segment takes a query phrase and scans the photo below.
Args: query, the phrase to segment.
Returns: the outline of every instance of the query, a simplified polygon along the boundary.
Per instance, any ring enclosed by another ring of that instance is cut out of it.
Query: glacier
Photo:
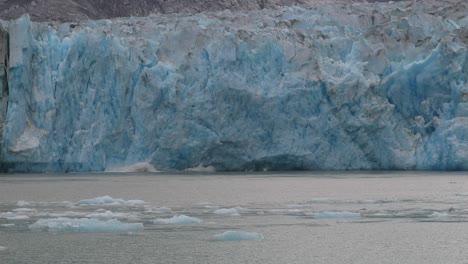
[[[468,4],[465,0],[419,1],[381,3],[325,4],[312,7],[286,7],[276,10],[231,11],[162,15],[67,23],[49,22],[35,23],[26,15],[17,20],[0,22],[0,170],[4,172],[32,172],[103,171],[145,163],[154,170],[183,170],[191,168],[213,168],[218,171],[279,170],[468,170],[468,51]]]

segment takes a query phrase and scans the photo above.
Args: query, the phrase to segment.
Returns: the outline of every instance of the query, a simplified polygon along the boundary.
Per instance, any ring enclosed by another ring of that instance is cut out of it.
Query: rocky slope
[[[295,5],[308,6],[330,2],[341,2],[345,3],[356,2],[361,2],[364,0],[0,0],[0,19],[17,19],[23,14],[28,13],[33,21],[80,21],[88,19],[103,19],[119,17],[144,16],[151,14],[188,13],[197,13],[205,11],[219,11],[227,9],[234,11],[239,10],[247,11],[267,8],[274,9],[284,6],[291,6]],[[388,0],[368,0],[371,2],[384,2]]]

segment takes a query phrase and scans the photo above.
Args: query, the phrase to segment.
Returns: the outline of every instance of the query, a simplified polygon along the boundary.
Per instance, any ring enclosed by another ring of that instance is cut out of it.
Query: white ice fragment
[[[47,131],[40,129],[36,128],[28,119],[28,127],[24,130],[22,135],[17,139],[16,143],[12,148],[11,146],[10,151],[15,152],[19,152],[28,150],[33,149],[38,147],[40,143],[40,140],[43,136],[48,134]]]
[[[35,209],[27,208],[18,208],[11,210],[14,212],[21,212],[26,213],[33,212],[37,211]]]
[[[153,173],[155,172],[159,172],[156,168],[149,163],[147,162],[140,162],[131,165],[118,167],[113,167],[106,169],[106,172],[119,173],[128,173],[145,172],[149,172]]]
[[[13,227],[16,225],[12,223],[10,224],[1,224],[0,226],[3,227]]]
[[[7,249],[7,247],[1,246],[0,247],[0,253],[2,251],[6,251]]]
[[[26,220],[30,218],[29,216],[25,215],[14,215],[10,217],[6,217],[7,220]]]
[[[64,217],[83,217],[87,214],[83,212],[68,211],[64,211],[66,212],[43,212],[35,214],[36,217],[49,217],[53,218]]]
[[[309,201],[313,203],[328,203],[333,202],[336,200],[329,198],[311,198]]]
[[[304,211],[300,209],[273,209],[268,211],[273,214],[288,215],[295,215],[302,214]]]
[[[457,193],[456,196],[468,196],[468,193]]]
[[[17,206],[23,207],[28,206],[32,205],[31,204],[31,202],[26,201],[22,200],[18,200],[20,201],[17,201]]]
[[[154,208],[150,209],[145,211],[145,213],[154,213],[158,214],[166,212],[171,212],[172,210],[171,208],[163,206],[164,207]]]
[[[153,223],[158,224],[195,224],[200,223],[203,221],[201,219],[184,215],[176,215],[171,218],[166,218],[162,219],[162,218],[154,220]]]
[[[115,199],[111,197],[106,195],[107,196],[98,197],[90,199],[88,199],[80,200],[78,204],[81,205],[119,205],[128,206],[141,205],[145,204],[145,201],[139,200],[131,200]]]
[[[264,238],[261,234],[253,232],[235,231],[226,231],[226,232],[219,234],[213,236],[213,240],[222,241],[233,241],[252,240],[260,240]]]
[[[41,219],[29,226],[29,229],[33,231],[48,231],[59,232],[63,231],[76,232],[119,232],[138,231],[144,229],[143,224],[139,223],[123,223],[118,220],[114,219],[103,221],[95,219],[83,218],[79,219],[63,218],[52,218],[48,219]]]
[[[186,171],[195,172],[216,172],[216,169],[212,166],[202,167],[204,166],[200,165],[199,166],[186,169]]]
[[[450,216],[448,213],[433,212],[430,216],[429,214],[429,218],[446,218]]]
[[[106,211],[104,212],[97,212],[91,213],[86,215],[87,218],[91,218],[106,219],[118,218],[120,219],[124,218],[128,218],[132,215],[125,213],[114,213],[111,211]]]
[[[222,208],[220,209],[214,210],[213,213],[219,215],[223,215],[238,216],[240,215],[238,210],[235,208]]]
[[[315,215],[314,218],[324,219],[333,218],[357,218],[361,217],[360,213],[356,213],[345,211],[339,212],[335,212],[323,211],[325,212],[321,212]]]

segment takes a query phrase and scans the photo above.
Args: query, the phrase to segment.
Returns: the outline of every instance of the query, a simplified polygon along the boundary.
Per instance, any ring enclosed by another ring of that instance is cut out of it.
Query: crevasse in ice
[[[218,170],[361,169],[398,169],[445,170],[468,169],[468,89],[467,78],[468,8],[464,0],[448,2],[422,1],[370,4],[326,5],[315,8],[288,7],[278,10],[266,10],[243,13],[222,12],[191,15],[170,15],[58,24],[50,23],[32,23],[27,16],[8,23],[3,21],[10,39],[7,111],[2,113],[4,119],[1,151],[2,169],[8,171],[98,171],[135,164],[148,164],[155,169],[214,168]]]

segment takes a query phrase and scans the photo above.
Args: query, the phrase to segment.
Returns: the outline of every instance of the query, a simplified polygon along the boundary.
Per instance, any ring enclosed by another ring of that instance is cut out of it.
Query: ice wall
[[[2,171],[97,171],[143,163],[160,170],[213,166],[216,170],[377,169],[468,170],[468,90],[467,77],[468,9],[465,0],[454,0],[450,3],[425,1],[370,4],[328,5],[308,9],[299,7],[238,13],[229,11],[194,15],[170,15],[58,24],[33,23],[25,16],[8,24],[10,43],[8,86],[8,105],[1,149]]]

